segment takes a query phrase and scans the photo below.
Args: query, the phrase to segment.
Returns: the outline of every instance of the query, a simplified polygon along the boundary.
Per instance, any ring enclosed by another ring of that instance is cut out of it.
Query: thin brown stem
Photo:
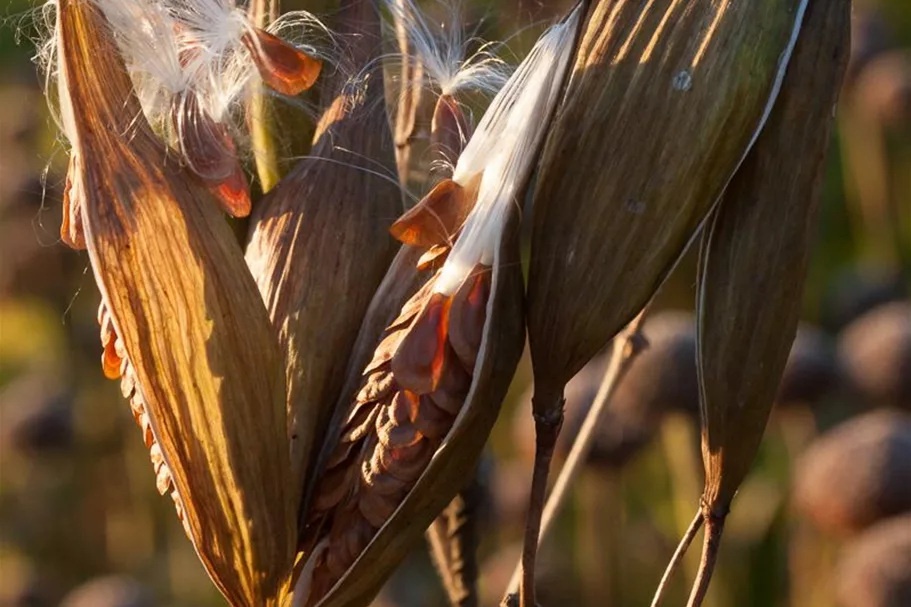
[[[525,597],[534,597],[533,580],[537,549],[552,526],[560,509],[568,497],[570,487],[577,476],[593,445],[597,426],[618,384],[629,368],[636,355],[644,349],[644,340],[641,330],[647,310],[643,310],[614,341],[614,348],[607,372],[551,493],[542,510],[553,449],[559,430],[559,424],[556,424],[556,432],[550,434],[555,423],[540,413],[535,413],[536,427],[536,452],[522,560],[514,573],[506,595],[515,593],[518,588],[522,607],[535,604],[526,602]],[[560,417],[558,421],[562,423],[562,399],[559,407]]]
[[[536,433],[536,450],[529,504],[529,511],[527,516],[521,564],[521,579],[519,587],[519,607],[536,607],[535,590],[535,569],[538,543],[550,465],[563,419],[563,402],[561,393],[559,402],[550,409],[551,415],[535,415]]]
[[[704,517],[700,507],[690,525],[687,529],[676,549],[664,573],[654,596],[651,607],[658,607],[665,597],[669,587],[669,583],[677,569],[678,569],[693,540],[704,522]]]
[[[717,559],[725,521],[724,517],[715,516],[711,514],[704,514],[704,520],[706,529],[702,557],[698,573],[688,602],[686,607],[700,607],[707,594]]]

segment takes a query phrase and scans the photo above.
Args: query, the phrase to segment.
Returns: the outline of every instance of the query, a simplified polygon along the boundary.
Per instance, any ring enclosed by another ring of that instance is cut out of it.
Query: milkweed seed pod
[[[571,81],[545,147],[534,194],[534,216],[528,290],[529,338],[535,374],[537,413],[558,403],[565,383],[644,307],[682,254],[748,150],[774,100],[799,27],[806,0],[736,3],[658,1],[646,3],[623,0],[595,2],[580,44]]]
[[[577,10],[567,21],[547,31],[494,100],[459,159],[451,180],[442,181],[413,209],[393,226],[392,232],[409,246],[427,251],[419,264],[434,276],[405,303],[376,346],[372,358],[364,368],[351,370],[360,378],[348,402],[340,404],[346,415],[313,499],[302,541],[309,558],[298,586],[307,604],[325,607],[368,604],[391,571],[455,494],[470,480],[523,348],[522,282],[518,252],[518,212],[516,201],[531,173],[550,112],[556,102],[579,14]]]
[[[246,216],[251,209],[248,185],[234,140],[231,114],[256,83],[262,83],[279,94],[293,96],[312,86],[320,72],[322,64],[315,47],[298,48],[255,24],[233,0],[94,0],[110,22],[148,120],[167,135],[192,173],[208,186],[226,211],[233,216]],[[309,13],[298,11],[291,17],[271,24],[276,31],[294,27],[321,35],[325,27]]]
[[[301,488],[323,436],[342,385],[347,362],[364,314],[395,253],[396,245],[387,230],[401,210],[401,194],[395,176],[394,151],[385,110],[382,71],[368,71],[358,84],[348,83],[341,74],[328,85],[336,96],[321,120],[322,127],[310,156],[303,159],[262,201],[254,214],[246,257],[279,334],[280,344],[287,358],[288,405],[291,445],[292,473]],[[369,68],[379,44],[379,16],[369,0],[345,0],[340,8],[338,33],[354,35],[350,60],[357,70]]]
[[[122,388],[142,428],[158,476],[159,490],[171,493],[192,542],[207,571],[232,606],[278,606],[288,586],[296,534],[293,485],[289,470],[283,380],[278,346],[256,286],[245,269],[242,253],[206,189],[175,164],[146,121],[108,26],[94,4],[86,0],[58,0],[56,29],[61,117],[76,160],[70,199],[79,201],[91,265],[102,294],[103,364],[108,377],[122,376]]]
[[[903,300],[878,307],[860,317],[845,329],[839,337],[838,352],[852,386],[868,405],[880,405],[893,406],[911,411],[911,303]]]
[[[436,97],[430,128],[430,151],[450,165],[454,165],[462,148],[471,137],[471,126],[459,102],[463,95],[472,91],[492,95],[496,94],[508,79],[511,67],[496,55],[497,44],[466,36],[463,20],[464,5],[458,0],[445,0],[439,4],[446,14],[446,20],[439,25],[423,13],[420,7],[411,0],[384,0],[396,24],[397,34],[404,39],[407,56],[403,57],[403,77],[412,66],[417,70],[410,81],[402,80],[401,110],[414,127],[417,117],[415,104],[420,104],[420,89],[425,89]]]
[[[710,219],[702,241],[697,301],[697,369],[699,374],[703,461],[706,475],[701,505],[706,525],[704,560],[689,604],[700,605],[711,576],[725,518],[735,494],[756,456],[797,328],[805,274],[811,248],[828,135],[850,48],[850,0],[827,2],[812,0],[779,98],[761,135],[725,192],[724,198]]]
[[[880,410],[849,420],[817,439],[797,461],[794,482],[794,500],[796,508],[822,530],[839,535],[850,535],[891,516],[911,511],[911,416],[892,410]]]
[[[911,513],[883,521],[844,546],[833,576],[836,600],[839,607],[904,607],[911,604],[911,530]]]

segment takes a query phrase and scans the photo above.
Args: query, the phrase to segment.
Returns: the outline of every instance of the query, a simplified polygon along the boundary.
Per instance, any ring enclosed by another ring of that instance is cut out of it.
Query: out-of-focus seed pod
[[[90,261],[104,301],[103,329],[107,328],[105,371],[111,376],[122,373],[124,392],[132,396],[132,404],[143,416],[145,438],[158,472],[172,492],[196,551],[216,585],[234,607],[278,606],[288,586],[296,534],[293,484],[289,469],[282,371],[275,335],[237,243],[206,190],[171,159],[146,122],[105,20],[89,0],[59,0],[57,25],[61,107],[76,159],[73,197],[80,200]]]
[[[839,607],[905,607],[911,604],[911,513],[882,522],[844,546],[833,577],[836,597]]]
[[[857,319],[843,331],[839,338],[838,352],[850,382],[864,399],[866,404],[893,406],[911,411],[911,302],[900,301],[878,307]]]
[[[829,339],[819,330],[809,325],[799,326],[777,391],[776,406],[786,407],[800,404],[812,406],[816,404],[833,390],[838,383],[838,362]]]
[[[830,333],[839,333],[859,317],[884,304],[907,299],[909,294],[900,272],[888,266],[862,264],[839,273],[823,295],[821,315],[823,327]]]
[[[852,93],[852,100],[856,107],[876,123],[893,128],[907,128],[911,123],[911,51],[894,51],[879,56],[871,60],[858,75]]]
[[[93,579],[71,591],[60,603],[60,607],[154,607],[155,603],[151,592],[135,580],[126,577],[116,576],[107,576]]]
[[[276,328],[287,359],[288,406],[292,472],[303,491],[306,476],[322,441],[342,384],[350,354],[365,312],[397,249],[387,230],[401,210],[401,194],[395,178],[395,157],[385,109],[382,71],[374,70],[354,87],[340,75],[329,86],[337,96],[324,115],[311,156],[302,160],[261,203],[254,214],[246,257]],[[354,35],[351,60],[357,70],[370,66],[379,44],[380,21],[375,5],[367,0],[344,0],[340,9],[338,33]]]
[[[647,3],[599,1],[593,8],[578,53],[573,76],[544,151],[534,197],[534,220],[529,280],[529,336],[535,373],[537,412],[559,401],[565,383],[643,308],[674,266],[746,154],[774,100],[803,12],[805,0],[740,3],[685,3],[665,0]]]
[[[812,243],[824,160],[830,127],[850,48],[850,0],[810,1],[803,27],[778,100],[761,136],[725,192],[724,198],[711,217],[702,244],[699,274],[697,325],[697,366],[701,391],[702,449],[706,476],[701,505],[706,527],[702,564],[690,598],[690,606],[700,606],[708,587],[726,517],[735,494],[755,459],[796,331],[806,270]]]
[[[599,425],[590,456],[591,463],[609,468],[622,466],[649,441],[662,417],[669,412],[680,412],[695,418],[699,407],[695,357],[695,324],[693,316],[688,312],[669,311],[649,314],[641,331],[648,345],[634,358],[608,403],[604,419]],[[569,452],[584,418],[591,406],[602,383],[609,364],[609,355],[600,355],[588,363],[567,385],[565,391],[565,417],[562,430],[555,447],[555,457],[562,460]],[[519,402],[527,404],[517,408],[514,433],[516,446],[534,451],[534,424],[528,413],[532,398],[531,389]]]
[[[891,516],[905,512],[911,512],[911,416],[896,411],[884,410],[869,413],[846,422],[817,439],[797,461],[794,485],[794,501],[798,510],[824,531],[841,535],[852,534]]]

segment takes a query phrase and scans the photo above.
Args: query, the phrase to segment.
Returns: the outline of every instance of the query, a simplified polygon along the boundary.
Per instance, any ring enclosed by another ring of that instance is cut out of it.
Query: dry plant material
[[[534,408],[539,448],[532,485],[531,514],[541,511],[552,447],[560,429],[564,385],[646,305],[682,255],[755,140],[774,101],[799,27],[805,0],[735,3],[619,0],[598,2],[591,8],[566,95],[546,145],[535,190],[532,247],[528,288],[529,318],[528,326],[535,380]],[[533,550],[536,528],[531,520],[525,550]],[[528,554],[527,577],[533,574],[533,554]],[[534,601],[526,579],[527,607]]]
[[[703,558],[688,604],[698,607],[706,595],[719,548],[724,523],[734,497],[756,456],[797,329],[806,269],[812,245],[828,136],[850,49],[850,0],[811,0],[779,99],[763,132],[729,186],[704,235],[701,251],[697,312],[697,364],[701,394],[702,448],[705,476],[701,507],[705,528]]]
[[[911,512],[911,416],[892,410],[882,410],[849,420],[816,440],[799,459],[796,466],[794,486],[794,500],[797,509],[818,527],[827,532],[839,535],[852,535],[886,518],[905,512]]]
[[[449,295],[434,291],[443,272],[443,262],[437,263],[431,279],[403,305],[398,317],[389,325],[363,373],[359,393],[348,409],[342,432],[313,498],[302,547],[313,561],[304,567],[313,571],[307,590],[309,605],[363,605],[371,600],[385,577],[432,520],[459,489],[476,463],[521,352],[521,279],[516,262],[516,227],[514,219],[507,225],[495,265],[477,267],[459,289]],[[415,209],[438,208],[433,193]],[[452,200],[451,204],[471,204],[465,198]],[[443,239],[433,246],[449,247]],[[459,224],[448,225],[454,235]],[[335,584],[344,578],[351,584]]]
[[[110,377],[120,376],[156,468],[159,490],[172,493],[196,551],[216,585],[234,607],[279,606],[288,588],[295,537],[294,491],[288,463],[283,379],[278,346],[254,283],[246,271],[241,251],[207,191],[173,162],[146,122],[105,19],[89,0],[59,0],[57,24],[61,113],[73,150],[69,204],[80,209],[90,260],[104,303],[101,313],[104,372]]]
[[[401,196],[395,175],[394,150],[385,110],[382,72],[372,69],[359,83],[350,84],[340,74],[330,86],[331,104],[324,115],[311,156],[304,158],[259,205],[253,219],[246,258],[260,288],[287,359],[288,407],[293,477],[302,491],[315,454],[319,450],[344,378],[347,363],[363,316],[395,253],[396,243],[389,237],[388,228],[401,209]],[[340,10],[337,31],[357,41],[352,47],[350,60],[358,70],[369,66],[379,45],[380,23],[374,4],[366,0],[345,0]]]
[[[340,403],[338,442],[322,461],[322,477],[310,503],[309,520],[302,537],[302,551],[307,557],[296,591],[302,604],[323,606],[364,605],[373,598],[387,575],[445,506],[470,479],[517,364],[523,345],[522,281],[518,247],[518,214],[516,202],[530,177],[545,128],[560,91],[579,10],[568,21],[547,31],[493,102],[456,164],[451,178],[438,183],[418,205],[399,219],[390,231],[410,248],[426,251],[415,264],[433,276],[406,301],[373,347],[373,354],[364,367],[354,367],[353,401]],[[368,318],[371,334],[376,321]]]
[[[911,514],[905,514],[880,523],[844,546],[833,576],[838,607],[905,607],[911,603]]]

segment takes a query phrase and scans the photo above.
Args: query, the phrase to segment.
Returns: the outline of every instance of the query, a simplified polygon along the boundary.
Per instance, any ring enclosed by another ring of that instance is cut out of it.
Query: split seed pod
[[[530,344],[535,373],[536,413],[560,403],[564,384],[643,308],[675,265],[751,145],[776,94],[806,0],[733,3],[623,0],[596,2],[582,37],[574,72],[544,152],[534,197],[534,218],[528,292]]]
[[[755,459],[797,328],[806,269],[811,249],[828,137],[834,110],[848,58],[850,43],[850,0],[811,0],[782,92],[763,133],[728,188],[722,203],[713,214],[702,243],[699,277],[697,328],[697,369],[699,374],[703,456],[706,480],[701,504],[707,530],[703,564],[689,604],[699,605],[707,587],[725,519],[736,492]]]
[[[123,391],[131,396],[163,485],[173,491],[195,549],[216,585],[234,607],[279,606],[288,586],[296,532],[293,487],[289,470],[283,383],[278,346],[254,282],[247,273],[241,251],[207,191],[175,164],[146,122],[106,22],[90,0],[59,0],[57,23],[61,111],[75,157],[69,200],[79,202],[92,268],[102,293],[107,357],[106,373],[124,375]]]
[[[356,378],[347,402],[339,402],[340,419],[338,441],[323,460],[325,469],[313,498],[301,546],[308,559],[298,587],[303,604],[330,607],[367,605],[386,578],[456,493],[470,480],[510,382],[523,347],[522,282],[518,242],[518,207],[516,202],[532,172],[550,113],[557,101],[580,13],[577,9],[567,21],[546,32],[492,104],[459,159],[451,179],[443,181],[393,226],[392,232],[410,248],[427,251],[417,265],[434,274],[401,308],[378,341],[366,366],[349,368]],[[367,329],[374,332],[377,323],[368,318]]]
[[[314,454],[318,451],[344,378],[347,363],[363,316],[395,253],[396,245],[387,230],[401,210],[401,193],[395,178],[386,179],[382,172],[395,176],[395,157],[385,109],[382,71],[373,71],[354,86],[340,76],[330,86],[335,99],[322,118],[312,155],[303,159],[264,199],[254,214],[246,259],[261,291],[287,357],[288,405],[291,443],[292,473],[302,491]],[[357,69],[367,68],[379,43],[380,23],[376,8],[367,0],[346,0],[341,4],[339,32],[357,35],[351,58]]]

